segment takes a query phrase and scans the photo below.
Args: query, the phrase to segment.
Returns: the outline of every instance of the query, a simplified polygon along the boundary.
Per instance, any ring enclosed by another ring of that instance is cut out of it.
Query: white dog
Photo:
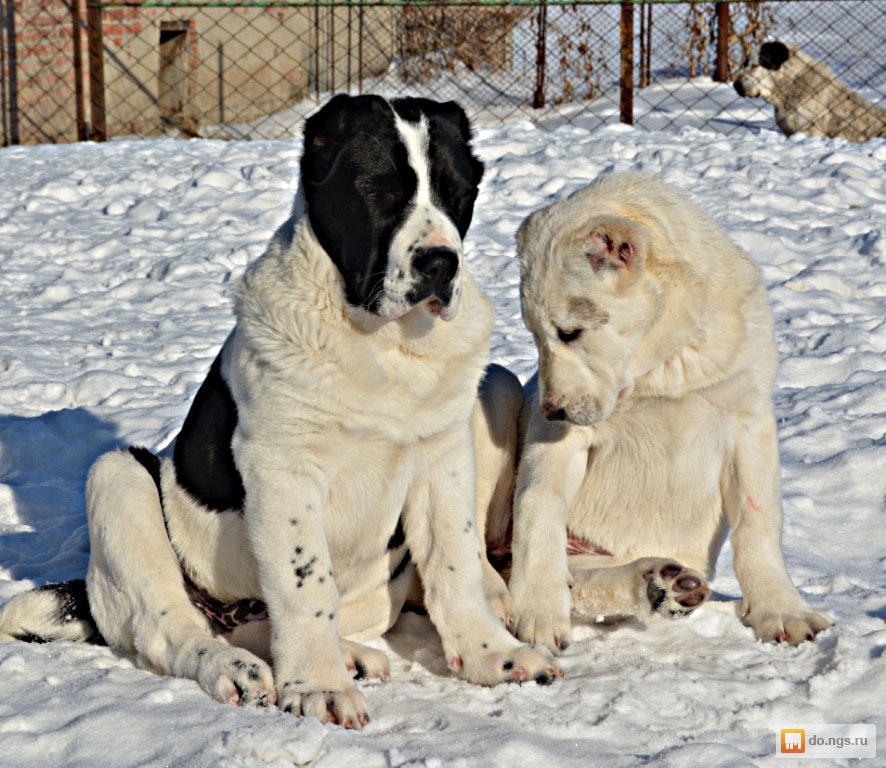
[[[761,97],[774,106],[776,123],[786,136],[801,132],[811,136],[840,137],[857,143],[876,137],[886,137],[886,109],[868,101],[840,80],[827,65],[802,53],[796,45],[777,42],[767,42],[751,54],[733,85],[740,96]]]
[[[504,585],[485,563],[475,515],[475,476],[470,420],[486,358],[493,319],[491,307],[465,268],[462,249],[483,168],[471,151],[469,123],[459,106],[418,99],[338,96],[307,121],[298,195],[292,219],[278,231],[263,257],[250,267],[236,294],[236,325],[198,392],[172,450],[160,458],[140,448],[101,457],[89,474],[87,497],[91,551],[85,591],[76,581],[15,596],[0,612],[0,639],[87,639],[98,631],[109,645],[159,673],[192,678],[219,701],[266,704],[357,729],[368,721],[366,702],[352,679],[355,675],[388,676],[385,655],[353,641],[382,635],[396,621],[417,569],[423,580],[425,605],[439,632],[451,668],[478,685],[532,679],[547,685],[562,672],[546,652],[522,645],[503,627],[484,595],[485,580],[501,613]],[[485,391],[497,388],[492,375]]]
[[[744,594],[744,620],[760,638],[798,644],[832,624],[831,618],[807,606],[788,577],[781,549],[782,516],[777,438],[770,392],[777,368],[772,319],[759,268],[685,196],[651,175],[611,175],[527,217],[518,231],[523,317],[538,346],[539,371],[528,384],[523,416],[525,434],[516,485],[513,526],[512,617],[519,638],[556,650],[569,644],[572,614],[587,618],[686,614],[704,603],[718,552],[731,525],[735,570]],[[499,507],[489,526],[499,535],[507,526]]]

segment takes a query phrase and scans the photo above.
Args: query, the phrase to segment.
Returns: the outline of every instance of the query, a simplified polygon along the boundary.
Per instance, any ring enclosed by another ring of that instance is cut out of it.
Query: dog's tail
[[[90,612],[85,581],[81,579],[60,583],[50,584],[16,595],[0,608],[0,643],[18,641],[41,643],[66,640],[75,642],[104,643]]]

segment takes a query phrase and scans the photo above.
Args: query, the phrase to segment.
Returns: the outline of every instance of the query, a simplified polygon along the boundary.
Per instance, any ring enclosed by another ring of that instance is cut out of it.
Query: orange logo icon
[[[781,752],[784,754],[800,754],[805,752],[805,729],[781,729]]]

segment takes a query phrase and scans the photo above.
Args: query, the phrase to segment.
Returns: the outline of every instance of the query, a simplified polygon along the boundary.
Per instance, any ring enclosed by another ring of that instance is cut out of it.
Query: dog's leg
[[[275,454],[245,440],[237,459],[247,493],[246,520],[258,564],[262,595],[272,618],[271,652],[280,709],[299,715],[314,715],[322,722],[335,722],[348,728],[359,728],[368,721],[366,702],[354,684],[346,666],[339,640],[339,597],[324,529],[324,516],[328,498],[328,482],[312,456],[286,455],[284,467],[273,467],[268,457]]]
[[[542,415],[535,396],[526,404],[530,409],[527,439],[518,474],[514,506],[513,564],[509,586],[514,602],[516,636],[529,643],[544,645],[554,652],[567,646],[571,640],[571,595],[572,580],[567,563],[567,520],[570,507],[585,476],[591,430],[561,422],[548,422]]]
[[[765,641],[784,641],[794,645],[814,638],[816,634],[835,623],[829,616],[811,608],[803,601],[788,575],[782,552],[782,517],[779,458],[774,415],[766,397],[767,404],[745,409],[743,418],[735,420],[735,448],[724,469],[722,484],[722,496],[732,531],[731,539],[734,552],[734,569],[743,593],[743,621],[753,628],[758,638]]]
[[[588,560],[589,558],[570,558],[570,568],[574,581],[572,593],[573,615],[585,619],[597,620],[602,618],[629,617],[644,618],[653,613],[669,618],[687,615],[703,604],[711,593],[701,573],[680,564],[676,559],[650,557],[604,567],[573,564],[573,560]],[[595,558],[603,561],[609,558]]]
[[[450,668],[471,682],[483,685],[492,685],[502,682],[533,680],[543,684],[550,684],[563,671],[547,655],[517,641],[497,619],[483,593],[482,542],[475,524],[475,477],[469,429],[467,424],[461,427],[427,442],[426,475],[412,487],[403,518],[407,543],[420,573],[424,587],[424,600],[430,616],[441,636]]]
[[[101,457],[91,469],[87,484],[87,505],[91,550],[86,582],[90,606],[96,624],[110,646],[135,655],[139,664],[156,672],[193,679],[218,700],[238,704],[272,704],[275,700],[271,671],[266,664],[245,650],[234,648],[212,634],[207,618],[188,600],[179,563],[166,534],[157,486],[148,471],[129,452],[117,451]]]
[[[511,597],[503,579],[489,562],[486,549],[507,543],[510,532],[514,480],[516,471],[518,426],[523,397],[520,381],[508,370],[496,365],[490,365],[486,370],[472,414],[471,426],[477,477],[477,526],[488,547],[481,548],[484,590],[494,612],[506,625],[511,617]]]

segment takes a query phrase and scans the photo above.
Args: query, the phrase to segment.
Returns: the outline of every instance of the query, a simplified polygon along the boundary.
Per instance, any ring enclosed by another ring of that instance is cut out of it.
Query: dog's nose
[[[420,248],[414,257],[413,266],[417,273],[435,286],[441,286],[451,282],[457,272],[459,263],[458,254],[450,248],[442,247]]]
[[[745,95],[743,87],[740,80],[736,79],[734,82],[734,87],[736,91],[740,96],[744,97]]]
[[[550,421],[562,421],[566,419],[566,413],[564,408],[558,407],[551,403],[546,403],[542,405],[542,413],[545,418]]]

